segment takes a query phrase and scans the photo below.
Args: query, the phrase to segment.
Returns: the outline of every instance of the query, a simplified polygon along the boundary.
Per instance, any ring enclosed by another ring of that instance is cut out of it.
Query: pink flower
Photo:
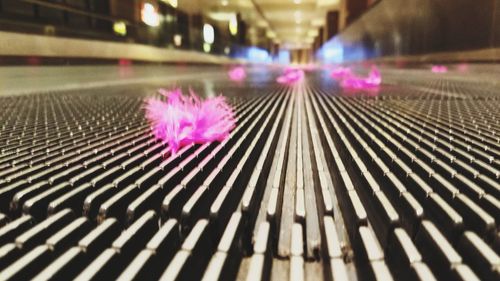
[[[279,76],[276,80],[277,82],[281,84],[292,85],[303,80],[304,76],[304,71],[296,68],[289,67],[284,69],[283,75]]]
[[[369,75],[366,77],[361,77],[354,74],[347,68],[341,71],[336,74],[339,78],[336,79],[341,81],[340,82],[341,87],[348,90],[378,90],[382,80],[380,72],[376,66],[372,66]]]
[[[445,73],[449,70],[448,69],[446,66],[442,65],[433,65],[431,69],[432,72],[435,73]]]
[[[222,141],[229,136],[230,131],[235,127],[235,119],[233,109],[226,102],[225,98],[222,96],[201,100],[194,92],[190,91],[190,96],[184,96],[180,89],[169,91],[162,89],[158,92],[166,97],[166,101],[155,98],[148,98],[145,102],[146,117],[152,125],[152,130],[156,138],[167,142],[173,153],[177,152],[181,147],[194,143],[198,144],[215,141]]]
[[[333,69],[331,73],[332,78],[337,79],[343,79],[347,77],[353,76],[353,74],[350,68],[348,67],[337,67]]]
[[[245,79],[246,77],[246,73],[244,68],[242,67],[234,67],[228,71],[228,75],[231,80],[234,81],[241,81]]]

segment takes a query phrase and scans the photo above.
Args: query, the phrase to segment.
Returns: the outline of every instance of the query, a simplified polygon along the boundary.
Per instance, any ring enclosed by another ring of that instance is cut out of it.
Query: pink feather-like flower
[[[448,68],[446,66],[442,65],[433,65],[431,69],[432,72],[435,73],[444,73],[448,72]]]
[[[352,76],[353,74],[350,68],[348,67],[337,67],[333,69],[331,73],[331,77],[335,79],[344,79],[344,78]]]
[[[378,89],[379,85],[381,84],[382,80],[380,72],[376,66],[372,66],[369,75],[366,77],[360,77],[347,71],[344,74],[343,78],[341,78],[341,87],[345,89],[352,90],[374,90]]]
[[[190,91],[190,96],[184,96],[180,89],[169,91],[161,89],[159,93],[166,97],[165,101],[155,98],[148,98],[145,102],[146,117],[152,125],[152,130],[156,138],[168,142],[169,146],[173,153],[177,152],[181,147],[194,143],[198,144],[215,141],[222,141],[229,136],[230,131],[235,127],[235,119],[233,109],[226,102],[225,98],[221,96],[201,100],[194,92]]]
[[[289,67],[284,70],[284,71],[283,75],[279,76],[276,80],[277,82],[281,84],[292,85],[303,80],[304,76],[304,71],[296,68]]]
[[[242,67],[234,67],[228,71],[228,75],[231,80],[234,81],[241,81],[245,79],[246,77],[246,72],[244,68]]]

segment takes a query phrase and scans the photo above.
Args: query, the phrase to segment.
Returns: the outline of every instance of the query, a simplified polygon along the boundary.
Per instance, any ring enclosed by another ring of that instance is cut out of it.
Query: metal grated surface
[[[441,280],[500,280],[500,236],[497,225],[500,217],[500,92],[494,80],[479,81],[481,76],[450,74],[438,76],[419,70],[384,69],[384,85],[379,93],[344,93],[321,72],[308,73],[306,82],[290,88],[277,86],[259,77],[244,84],[216,89],[231,94],[230,101],[237,113],[238,126],[225,142],[188,146],[173,156],[167,146],[153,138],[142,112],[142,96],[130,89],[94,90],[0,98],[0,280],[113,280],[235,280],[432,280],[432,276]]]

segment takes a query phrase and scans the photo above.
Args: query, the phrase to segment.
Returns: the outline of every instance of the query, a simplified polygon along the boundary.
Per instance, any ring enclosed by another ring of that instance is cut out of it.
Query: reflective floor
[[[240,82],[230,81],[223,67],[158,66],[38,68],[2,69],[0,99],[0,246],[0,280],[36,279],[123,280],[161,279],[166,280],[288,280],[429,280],[433,277],[442,280],[500,279],[500,235],[497,224],[500,218],[500,91],[498,83],[499,65],[449,65],[447,73],[432,73],[430,64],[406,68],[382,67],[383,84],[379,89],[368,91],[343,90],[330,76],[330,68],[307,71],[305,80],[293,86],[283,86],[274,81],[283,69],[276,67],[247,67],[248,80]],[[159,87],[191,89],[203,96],[226,95],[236,111],[237,126],[225,142],[186,146],[178,154],[172,154],[168,146],[154,139],[143,113],[143,97],[153,95]],[[354,67],[362,73],[367,73],[360,65]]]

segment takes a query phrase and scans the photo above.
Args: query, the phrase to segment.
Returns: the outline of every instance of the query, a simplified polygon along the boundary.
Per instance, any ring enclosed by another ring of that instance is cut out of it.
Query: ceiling
[[[243,19],[249,26],[247,35],[251,43],[257,45],[267,38],[279,44],[281,48],[289,49],[310,48],[315,38],[318,34],[318,29],[325,24],[326,14],[328,11],[340,9],[340,5],[343,0],[178,0],[179,9],[194,13],[202,13],[213,20],[221,22],[223,24],[231,19],[236,13],[240,13]]]

